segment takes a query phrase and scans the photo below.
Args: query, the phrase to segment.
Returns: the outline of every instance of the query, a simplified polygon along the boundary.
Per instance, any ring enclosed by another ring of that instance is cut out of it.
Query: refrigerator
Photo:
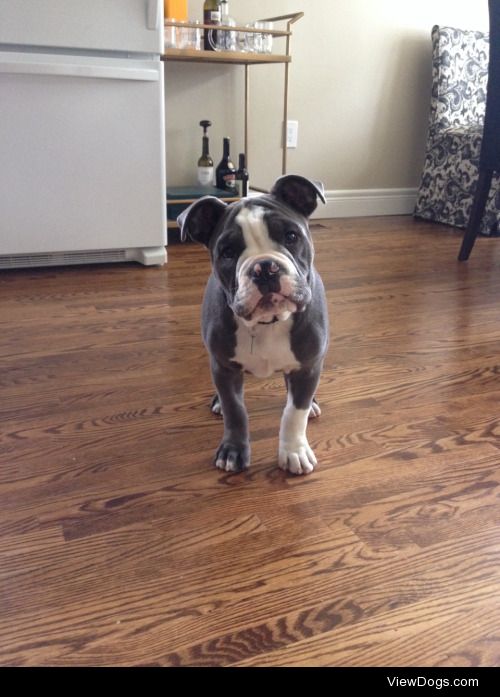
[[[163,62],[163,0],[0,0],[0,268],[134,261],[147,265],[160,265],[166,262],[166,190]]]

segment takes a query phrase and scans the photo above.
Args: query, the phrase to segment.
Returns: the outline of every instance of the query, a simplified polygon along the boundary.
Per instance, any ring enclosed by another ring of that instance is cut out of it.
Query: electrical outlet
[[[287,120],[286,137],[286,148],[296,148],[298,143],[298,121],[294,120]]]

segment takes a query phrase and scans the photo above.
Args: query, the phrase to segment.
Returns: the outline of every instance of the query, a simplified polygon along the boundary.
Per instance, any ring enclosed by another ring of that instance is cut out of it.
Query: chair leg
[[[483,216],[492,180],[493,170],[480,168],[479,175],[468,224],[463,239],[458,259],[460,261],[464,261],[468,259],[474,245],[479,229],[480,224]]]

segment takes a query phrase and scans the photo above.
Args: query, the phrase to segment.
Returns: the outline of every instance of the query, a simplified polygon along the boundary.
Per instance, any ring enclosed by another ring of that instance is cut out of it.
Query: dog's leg
[[[321,365],[316,370],[303,369],[295,371],[285,376],[288,388],[287,403],[282,416],[279,439],[279,467],[295,474],[306,474],[312,472],[317,462],[316,458],[307,440],[306,433],[307,424],[310,413],[313,408],[313,397],[319,381]]]
[[[321,409],[317,400],[314,395],[313,397],[311,405],[308,416],[308,419],[316,418],[321,415]],[[215,395],[212,401],[211,405],[211,409],[216,415],[221,413],[220,407],[220,403],[218,400],[218,395]],[[288,381],[286,373],[285,375],[285,383],[288,394]]]
[[[248,429],[248,419],[243,396],[243,372],[239,369],[227,368],[221,365],[214,359],[211,366],[213,379],[220,402],[224,425],[224,434],[215,456],[215,466],[228,472],[234,472],[248,468],[250,461],[250,447]]]

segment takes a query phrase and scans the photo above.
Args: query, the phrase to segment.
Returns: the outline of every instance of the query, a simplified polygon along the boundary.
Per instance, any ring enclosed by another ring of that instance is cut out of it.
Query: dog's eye
[[[292,231],[287,231],[285,234],[285,243],[288,244],[294,244],[296,243],[298,239],[298,235],[296,232]]]
[[[226,245],[221,249],[220,256],[225,259],[233,259],[236,255],[236,250],[232,247],[228,245]]]

